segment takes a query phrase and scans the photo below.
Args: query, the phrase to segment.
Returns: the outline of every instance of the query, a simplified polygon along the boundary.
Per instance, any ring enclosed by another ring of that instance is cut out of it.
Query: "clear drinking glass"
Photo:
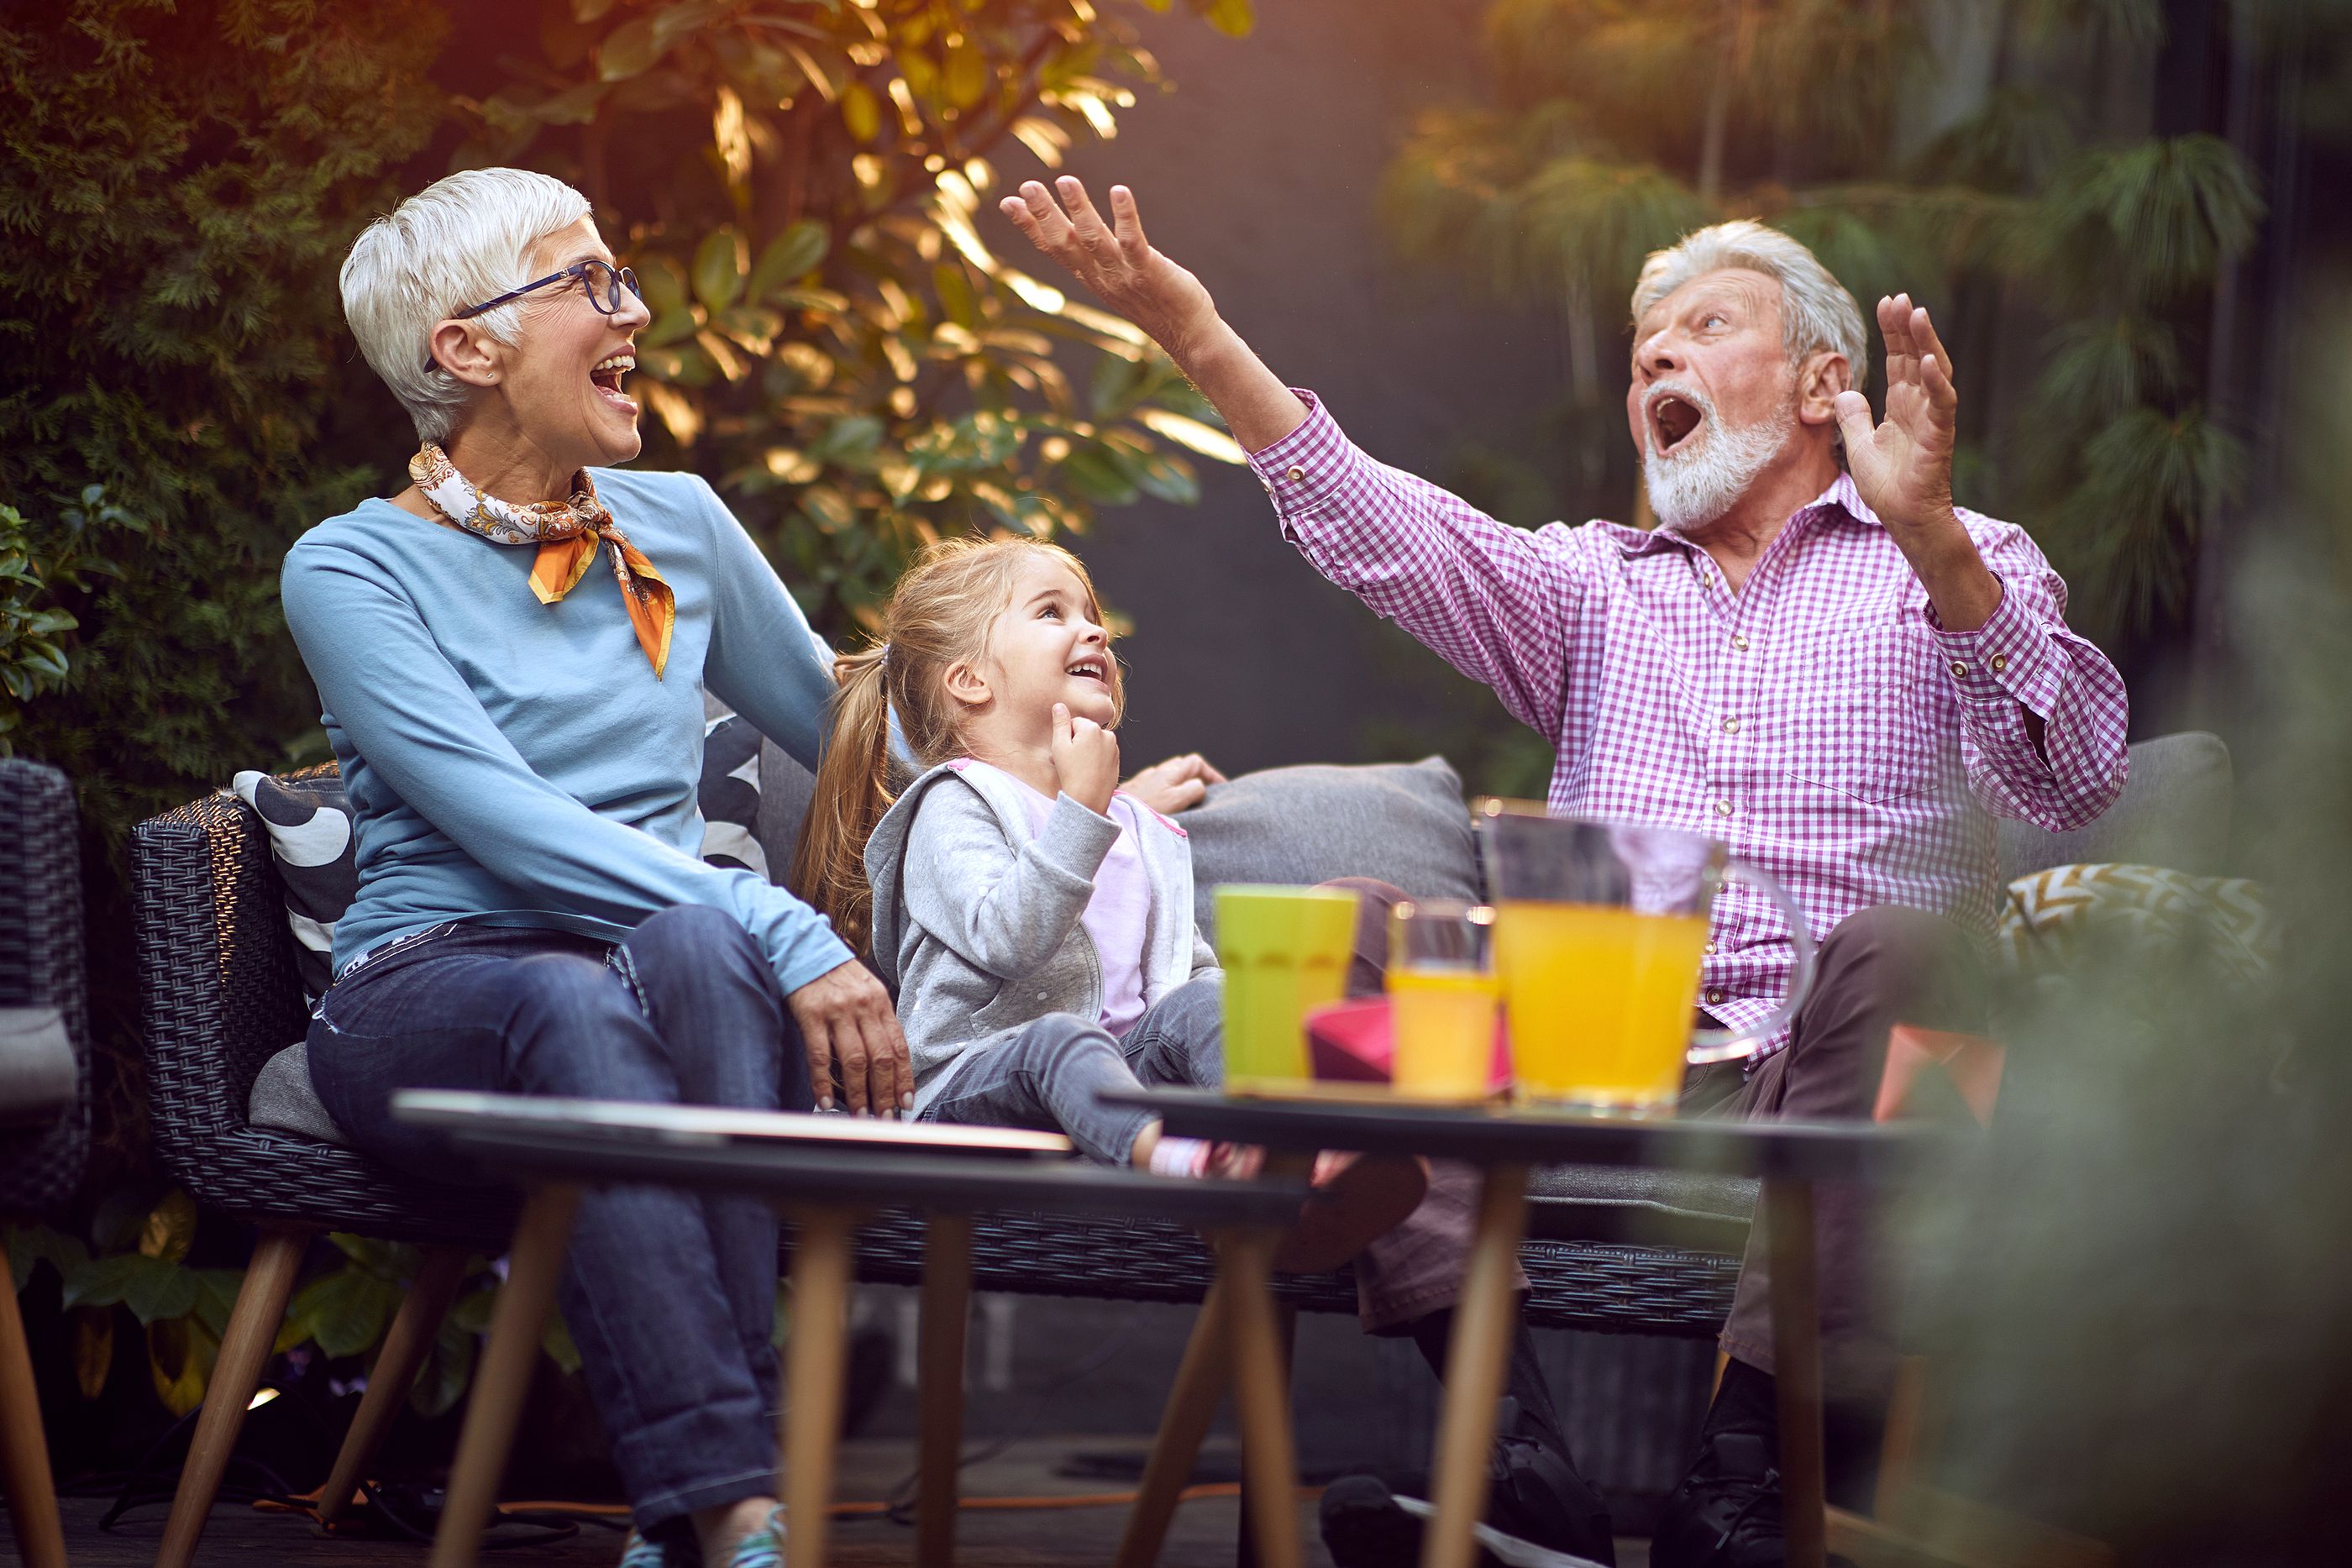
[[[1422,1099],[1465,1101],[1482,1098],[1487,1091],[1500,990],[1492,962],[1493,908],[1454,901],[1402,902],[1391,911],[1387,988],[1390,994],[1392,1042],[1391,1089],[1399,1095]]]
[[[1488,800],[1478,802],[1475,820],[1496,908],[1495,945],[1517,1082],[1531,1097],[1645,1113],[1670,1111],[1678,1096],[1685,1066],[1738,1057],[1791,1017],[1813,981],[1813,944],[1801,912],[1768,872],[1731,856],[1725,843],[1699,833],[1553,815],[1538,805]],[[1735,878],[1775,902],[1789,924],[1798,960],[1788,997],[1773,1012],[1746,1031],[1692,1029],[1713,900]]]

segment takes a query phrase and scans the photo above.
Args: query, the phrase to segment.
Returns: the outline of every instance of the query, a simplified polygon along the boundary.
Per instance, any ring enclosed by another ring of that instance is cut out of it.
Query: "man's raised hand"
[[[1186,350],[1219,320],[1213,299],[1196,277],[1153,248],[1146,238],[1133,193],[1122,184],[1109,187],[1111,218],[1107,222],[1094,205],[1080,180],[1065,174],[1056,181],[1059,201],[1041,182],[1029,181],[1000,203],[1000,209],[1041,252],[1065,267],[1081,283],[1149,335],[1181,364]]]
[[[1958,402],[1949,358],[1927,311],[1905,294],[1879,299],[1876,315],[1885,345],[1885,419],[1873,428],[1867,398],[1854,390],[1839,393],[1833,405],[1846,446],[1848,466],[1862,497],[1901,540],[1920,529],[1937,529],[1952,517],[1951,471],[1955,447]]]
[[[1904,294],[1879,300],[1876,314],[1886,348],[1885,420],[1873,427],[1867,398],[1852,389],[1836,394],[1834,409],[1846,447],[1847,466],[1863,500],[1879,517],[1927,589],[1943,628],[1958,633],[1980,628],[1998,606],[2002,591],[1954,508],[1951,483],[1958,402],[1949,359],[1927,311]]]

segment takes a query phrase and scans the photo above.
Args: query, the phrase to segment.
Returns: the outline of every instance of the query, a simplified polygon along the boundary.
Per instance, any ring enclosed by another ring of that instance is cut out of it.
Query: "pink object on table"
[[[1320,1081],[1386,1083],[1391,1080],[1393,1054],[1391,1003],[1385,996],[1346,1001],[1313,1010],[1306,1016],[1312,1077]],[[1507,1025],[1498,1013],[1488,1079],[1489,1092],[1506,1089],[1512,1079]]]

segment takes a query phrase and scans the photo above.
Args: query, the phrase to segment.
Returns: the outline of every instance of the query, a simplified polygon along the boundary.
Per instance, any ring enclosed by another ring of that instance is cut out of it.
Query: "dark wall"
[[[1450,298],[1447,282],[1402,268],[1378,233],[1374,200],[1384,161],[1421,105],[1477,91],[1480,0],[1265,0],[1253,37],[1226,39],[1178,9],[1147,22],[1146,38],[1177,88],[1122,112],[1117,141],[1080,148],[1071,166],[1097,195],[1114,180],[1136,190],[1154,243],[1202,277],[1227,317],[1284,378],[1323,395],[1353,438],[1381,460],[1420,472],[1439,470],[1456,438],[1517,422],[1559,393],[1560,333],[1549,316],[1470,308]],[[1291,762],[1358,759],[1368,723],[1397,711],[1384,675],[1397,665],[1390,632],[1354,599],[1324,582],[1279,535],[1266,497],[1247,469],[1201,462],[1203,498],[1194,508],[1148,501],[1108,513],[1079,548],[1108,599],[1137,622],[1128,643],[1132,697],[1122,748],[1130,763],[1198,748],[1230,771]],[[1497,712],[1489,695],[1447,676],[1435,699]],[[990,214],[989,241],[1009,258],[1034,257],[1008,225]],[[1038,173],[1024,155],[1000,169],[1008,183]]]

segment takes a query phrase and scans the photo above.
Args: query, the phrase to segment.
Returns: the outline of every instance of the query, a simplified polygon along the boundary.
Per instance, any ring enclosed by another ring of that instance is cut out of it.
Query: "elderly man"
[[[1557,745],[1549,803],[1559,812],[1643,821],[1715,834],[1782,880],[1823,942],[1814,989],[1790,1024],[1728,1075],[1696,1079],[1689,1098],[1736,1115],[1866,1116],[1893,1022],[1966,1025],[1966,961],[1996,911],[1992,815],[2026,818],[2053,831],[2087,823],[2114,801],[2126,778],[2126,695],[2112,664],[2063,623],[2064,585],[2021,528],[1956,508],[1949,490],[1957,406],[1951,363],[1927,311],[1902,295],[1877,304],[1889,382],[1883,423],[1862,393],[1866,348],[1859,307],[1801,244],[1752,222],[1710,226],[1649,257],[1635,286],[1627,415],[1658,527],[1648,531],[1605,522],[1521,531],[1359,451],[1317,397],[1285,386],[1222,318],[1199,280],[1148,244],[1132,193],[1113,186],[1106,221],[1074,178],[1053,193],[1033,181],[1003,208],[1026,236],[1158,340],[1222,413],[1272,497],[1286,535],[1322,573],[1402,624]],[[1730,1359],[1689,1474],[1668,1503],[1652,1560],[1664,1568],[1781,1561],[1767,1281],[1754,1244],[1720,1343]],[[1823,1193],[1818,1222],[1833,1472],[1867,1445],[1867,1412],[1892,1364],[1882,1321],[1867,1301],[1867,1217],[1853,1194]],[[1762,1019],[1786,994],[1795,959],[1790,932],[1756,890],[1727,884],[1716,903],[1700,995],[1706,1014],[1736,1028]]]

